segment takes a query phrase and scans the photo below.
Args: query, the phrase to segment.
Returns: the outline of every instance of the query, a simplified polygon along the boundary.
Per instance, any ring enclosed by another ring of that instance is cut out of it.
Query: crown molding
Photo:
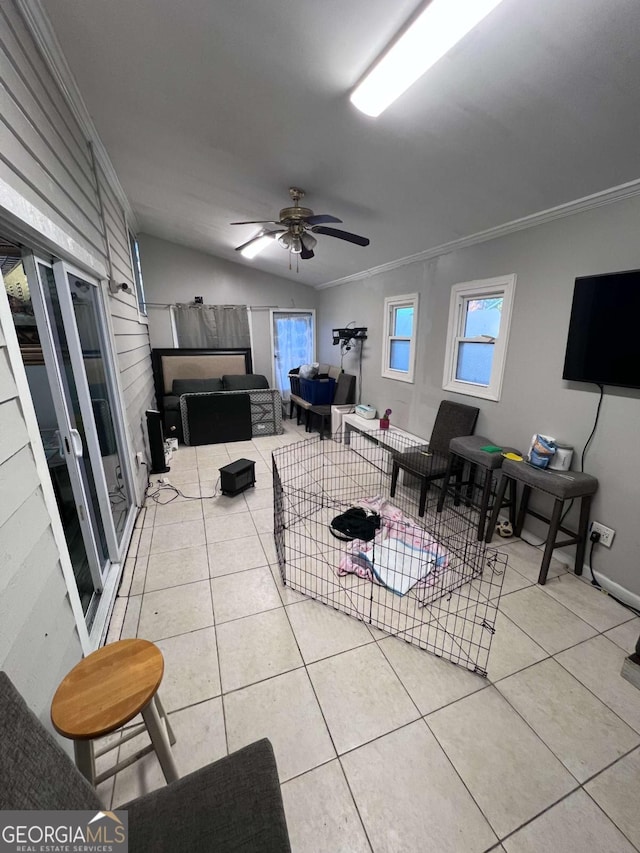
[[[316,285],[315,289],[322,290],[362,280],[414,263],[424,261],[465,248],[573,215],[640,195],[640,178],[633,181],[503,224],[420,252],[339,279]]]
[[[139,229],[139,223],[121,184],[107,151],[92,120],[89,112],[41,0],[15,0],[16,5],[23,17],[44,59],[87,140],[92,143],[96,160],[123,208],[127,221],[132,229],[137,233]]]

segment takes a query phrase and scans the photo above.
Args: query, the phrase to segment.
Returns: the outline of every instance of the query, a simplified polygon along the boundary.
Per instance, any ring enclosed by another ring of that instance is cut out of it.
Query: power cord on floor
[[[176,486],[167,481],[156,484],[154,491],[150,491],[154,484],[149,479],[145,494],[145,498],[150,498],[157,504],[162,505],[166,505],[174,501],[179,497],[185,500],[208,500],[217,497],[222,493],[219,490],[221,479],[219,477],[214,487],[213,495],[205,495],[191,496],[184,493]],[[172,493],[168,500],[161,500],[159,496],[164,493]]]

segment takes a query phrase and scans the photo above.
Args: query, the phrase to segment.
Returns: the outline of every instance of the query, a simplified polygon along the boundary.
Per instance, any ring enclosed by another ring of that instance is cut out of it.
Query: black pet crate
[[[478,514],[468,489],[447,495],[442,512],[437,512],[438,486],[435,482],[428,493],[425,515],[418,518],[418,481],[401,472],[394,498],[390,497],[392,454],[409,449],[414,445],[386,431],[372,431],[363,436],[352,432],[350,444],[341,443],[339,434],[330,442],[316,438],[291,444],[273,452],[275,544],[282,582],[293,589],[485,677],[507,559],[505,555],[477,540]],[[330,530],[332,520],[355,505],[378,511],[382,525],[371,542],[338,540]]]

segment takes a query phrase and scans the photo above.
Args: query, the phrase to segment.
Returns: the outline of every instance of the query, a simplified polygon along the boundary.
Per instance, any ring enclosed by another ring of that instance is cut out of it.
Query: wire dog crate
[[[390,449],[387,431],[375,431],[364,434],[352,433],[350,444],[341,444],[339,435],[328,441],[316,438],[291,444],[273,452],[275,546],[282,580],[287,586],[388,633],[486,677],[488,659],[507,560],[505,555],[477,540],[478,513],[468,491],[460,487],[447,497],[441,513],[436,506],[440,489],[434,485],[428,493],[425,515],[418,518],[418,490],[415,479],[402,473],[394,497],[390,497],[392,454],[416,447],[397,438]],[[380,516],[380,527],[371,540],[339,541],[331,530],[331,521],[356,505]]]

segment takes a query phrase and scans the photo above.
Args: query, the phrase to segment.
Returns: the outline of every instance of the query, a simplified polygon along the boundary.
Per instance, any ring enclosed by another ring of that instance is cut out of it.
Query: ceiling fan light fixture
[[[250,260],[254,258],[270,245],[272,242],[272,238],[268,235],[264,234],[244,248],[239,252],[242,256]]]
[[[381,56],[376,63],[351,94],[350,100],[360,111],[372,117],[378,116],[494,9],[503,0],[433,0],[410,26]]]
[[[292,237],[291,233],[287,231],[277,238],[280,245],[286,249],[290,249]]]
[[[303,243],[304,248],[308,251],[312,251],[317,245],[317,240],[311,233],[305,232],[301,239]]]
[[[296,235],[292,235],[291,238],[289,248],[292,254],[298,254],[302,253],[303,247],[302,242],[300,236]]]

